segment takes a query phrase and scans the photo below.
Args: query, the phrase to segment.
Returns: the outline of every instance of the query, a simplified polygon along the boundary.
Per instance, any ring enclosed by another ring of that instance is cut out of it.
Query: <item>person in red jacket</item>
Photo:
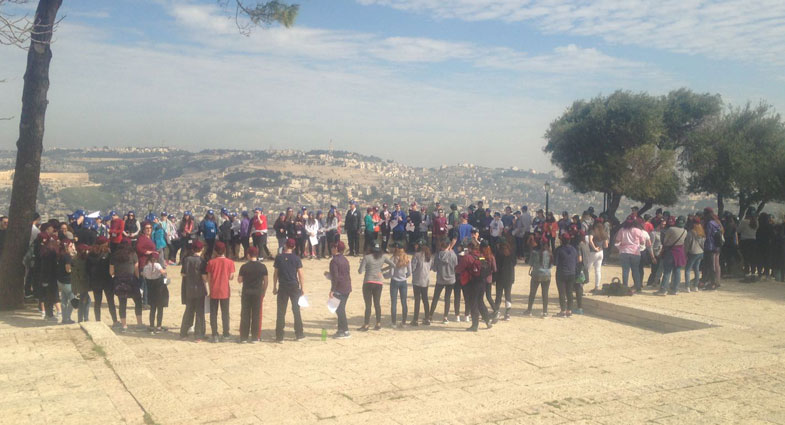
[[[480,244],[475,240],[469,241],[469,248],[463,255],[459,257],[459,261],[456,267],[456,275],[463,288],[465,298],[468,302],[467,309],[471,311],[472,323],[471,327],[465,330],[475,332],[478,330],[480,314],[489,329],[492,327],[490,316],[482,298],[484,294],[486,283],[479,271],[483,268],[483,262],[487,261],[482,255],[480,251]]]
[[[123,241],[123,232],[125,223],[124,223],[123,219],[119,217],[116,211],[111,211],[110,214],[111,217],[109,233],[110,241],[110,251],[115,252],[120,243]]]
[[[251,235],[253,240],[253,244],[258,250],[259,256],[266,255],[266,259],[274,259],[267,246],[267,236],[268,232],[267,217],[263,213],[262,208],[255,208],[255,215],[251,221]]]
[[[136,247],[136,251],[138,259],[138,264],[140,275],[144,267],[150,259],[152,254],[157,252],[155,245],[151,238],[153,224],[148,221],[144,221],[141,226],[142,230],[137,240]],[[148,289],[146,280],[142,277],[142,300],[144,306],[149,306],[148,301]]]

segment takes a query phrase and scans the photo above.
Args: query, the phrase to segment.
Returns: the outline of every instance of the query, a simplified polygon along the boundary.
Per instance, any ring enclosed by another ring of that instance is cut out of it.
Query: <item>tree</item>
[[[659,186],[664,192],[644,190],[639,180],[629,181],[630,175],[637,171],[629,161],[633,159],[640,160],[642,153],[658,151],[657,146],[663,135],[662,100],[644,93],[633,93],[625,91],[617,91],[607,97],[597,97],[588,101],[580,100],[573,103],[562,116],[552,122],[545,136],[547,143],[543,151],[551,154],[551,159],[564,173],[564,180],[575,190],[582,193],[597,191],[606,194],[608,198],[607,214],[614,217],[622,196],[627,195],[644,202],[672,203],[671,187],[667,184]],[[666,169],[647,170],[658,176],[668,174]],[[665,158],[673,154],[664,149],[657,153]],[[671,161],[659,161],[659,167],[666,167]]]
[[[689,173],[689,190],[694,193],[707,193],[717,195],[718,210],[724,210],[724,199],[737,198],[739,205],[739,216],[743,217],[748,207],[754,207],[760,213],[768,202],[785,199],[785,125],[780,117],[771,106],[765,103],[754,106],[747,104],[744,108],[731,108],[720,118],[693,134],[684,151],[685,167]]]
[[[22,308],[24,301],[24,271],[22,259],[27,249],[31,232],[31,219],[35,210],[40,174],[40,168],[49,81],[49,67],[52,56],[51,42],[62,0],[39,0],[34,19],[27,32],[19,33],[23,21],[10,20],[6,15],[0,19],[0,40],[10,40],[10,44],[21,46],[28,35],[30,42],[23,88],[22,111],[20,118],[20,134],[17,144],[17,156],[9,210],[9,225],[0,257],[0,309]],[[299,9],[297,5],[290,5],[274,0],[250,6],[241,0],[235,0],[235,19],[241,33],[248,34],[252,25],[267,25],[279,23],[287,27],[292,25]],[[217,0],[225,8],[229,4],[228,0]],[[10,0],[15,3],[23,3],[27,0]],[[8,0],[0,0],[0,6],[4,2]]]

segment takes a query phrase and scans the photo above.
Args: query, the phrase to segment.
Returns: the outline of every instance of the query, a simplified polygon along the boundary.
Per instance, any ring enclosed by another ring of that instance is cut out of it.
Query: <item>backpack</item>
[[[713,237],[713,241],[716,248],[720,248],[725,245],[725,240],[724,235],[722,231],[718,229],[714,234]]]
[[[475,265],[477,269],[477,273],[472,276],[475,277],[480,277],[484,282],[487,281],[487,278],[492,275],[493,271],[492,267],[489,261],[483,257],[479,257],[475,262]],[[474,266],[473,269],[474,272]]]
[[[625,287],[619,279],[620,278],[613,278],[610,284],[604,284],[602,288],[602,294],[609,296],[628,296],[632,295],[632,289]]]

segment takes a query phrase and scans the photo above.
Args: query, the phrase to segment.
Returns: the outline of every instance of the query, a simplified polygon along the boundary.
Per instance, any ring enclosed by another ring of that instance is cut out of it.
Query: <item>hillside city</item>
[[[335,205],[342,209],[353,199],[361,206],[398,202],[409,203],[414,201],[429,206],[438,200],[444,207],[454,202],[461,208],[482,199],[488,208],[500,210],[509,205],[515,210],[525,205],[534,210],[545,207],[545,182],[550,183],[550,208],[579,213],[591,205],[598,211],[602,210],[603,196],[597,193],[577,194],[560,180],[556,173],[512,168],[489,168],[467,163],[429,168],[413,167],[389,160],[349,152],[321,150],[308,151],[288,150],[208,150],[193,152],[163,147],[102,147],[85,149],[49,149],[42,157],[41,185],[38,196],[38,210],[45,217],[61,217],[80,207],[89,211],[116,209],[120,211],[167,211],[178,215],[187,210],[200,217],[206,209],[225,207],[235,211],[251,210],[257,206],[276,213],[290,207],[306,206],[310,209],[325,209]],[[0,203],[8,205],[15,158],[14,152],[0,152]],[[678,213],[694,211],[714,201],[708,197],[688,196],[670,209]],[[619,209],[621,214],[635,203],[625,199]]]

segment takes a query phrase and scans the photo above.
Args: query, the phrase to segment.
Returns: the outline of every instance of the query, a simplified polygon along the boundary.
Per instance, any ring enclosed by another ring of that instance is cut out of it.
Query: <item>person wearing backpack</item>
[[[710,291],[720,287],[720,283],[721,275],[719,259],[720,249],[724,243],[723,228],[720,220],[711,207],[706,207],[703,212],[703,220],[706,237],[704,244],[704,257],[706,265],[706,270],[709,272],[707,277],[710,282],[703,288]]]
[[[511,299],[511,288],[515,278],[515,267],[517,263],[517,257],[516,253],[508,240],[504,240],[499,244],[496,259],[498,270],[496,282],[496,294],[494,310],[500,312],[502,294],[505,299],[505,313],[502,320],[507,321],[510,319],[510,310],[512,306]]]
[[[542,303],[543,307],[542,314],[542,318],[548,317],[548,292],[551,279],[551,272],[552,254],[550,250],[550,245],[540,232],[536,232],[530,236],[527,242],[530,259],[530,273],[531,279],[527,310],[524,313],[525,316],[531,316],[534,301],[538,288],[542,286]]]
[[[442,290],[444,290],[445,296],[444,302],[445,302],[443,321],[444,325],[449,322],[448,317],[450,305],[450,296],[454,289],[457,294],[460,289],[459,285],[456,285],[455,269],[458,262],[458,257],[452,249],[452,243],[445,239],[440,240],[440,250],[434,258],[431,269],[436,271],[436,283],[429,314],[432,321],[433,314],[436,308]]]
[[[571,237],[569,232],[560,234],[560,245],[554,253],[554,257],[556,268],[556,277],[557,289],[559,294],[560,312],[556,317],[568,317],[572,316],[573,295],[574,286],[576,285],[576,277],[578,270],[578,265],[582,261],[579,253],[575,247],[570,243]]]
[[[491,273],[491,267],[487,260],[481,255],[479,243],[475,240],[470,240],[468,251],[460,258],[456,270],[456,275],[460,276],[460,284],[462,285],[471,315],[472,325],[465,330],[475,333],[478,329],[479,320],[481,316],[488,329],[492,328],[492,324],[490,318],[487,308],[484,303],[483,298],[487,278]]]
[[[412,283],[414,295],[414,315],[410,326],[418,326],[418,321],[421,301],[424,308],[422,324],[426,326],[430,325],[430,310],[428,296],[428,290],[430,274],[433,262],[431,251],[426,240],[422,239],[419,241],[415,242],[415,253],[412,258],[411,262],[412,272]]]
[[[405,324],[408,312],[407,294],[408,290],[407,280],[412,274],[412,267],[410,259],[405,250],[402,244],[396,244],[392,258],[393,266],[390,286],[391,308],[391,319],[393,327],[402,328]],[[397,322],[397,299],[400,294],[402,310],[402,318],[400,322]]]

